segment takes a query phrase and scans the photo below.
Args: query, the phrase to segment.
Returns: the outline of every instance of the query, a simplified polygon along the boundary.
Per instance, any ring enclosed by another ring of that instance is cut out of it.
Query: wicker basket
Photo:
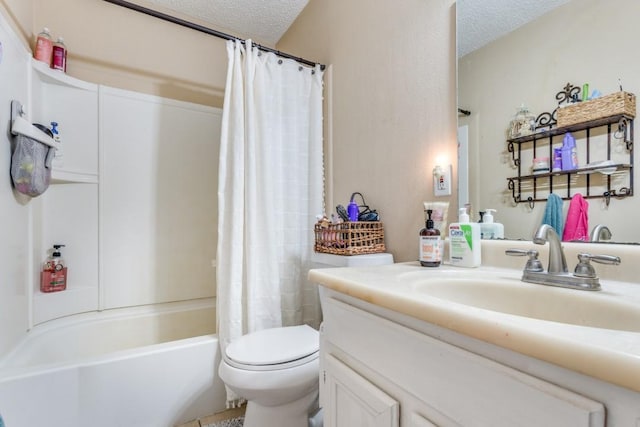
[[[385,252],[386,248],[384,242],[384,228],[382,222],[358,221],[360,222],[346,222],[335,224],[320,222],[315,225],[315,251],[317,252],[341,255],[356,255],[378,253]]]
[[[624,114],[632,118],[635,118],[636,108],[636,100],[635,95],[627,92],[620,91],[609,95],[559,108],[557,112],[557,123],[558,127],[563,127]]]

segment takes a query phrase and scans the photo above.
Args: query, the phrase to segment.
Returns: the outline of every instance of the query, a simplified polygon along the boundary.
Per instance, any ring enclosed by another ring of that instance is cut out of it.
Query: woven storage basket
[[[593,120],[602,119],[623,114],[633,118],[635,117],[636,109],[636,99],[635,95],[627,92],[620,91],[612,94],[591,100],[573,104],[558,109],[557,114],[557,123],[558,127],[563,127],[588,122]]]
[[[345,222],[337,224],[333,224],[320,222],[315,225],[315,251],[317,252],[341,255],[354,255],[378,253],[385,252],[386,248],[384,242],[384,230],[383,223],[378,221],[359,221],[357,222]]]

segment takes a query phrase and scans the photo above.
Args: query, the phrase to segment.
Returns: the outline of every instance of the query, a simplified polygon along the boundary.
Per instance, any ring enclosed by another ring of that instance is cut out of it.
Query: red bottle
[[[57,70],[61,71],[66,72],[66,68],[67,50],[62,37],[58,37],[57,41],[53,44],[52,51],[52,55],[51,68]]]
[[[59,249],[65,245],[62,245],[57,244],[52,247],[54,248],[51,256],[44,262],[43,269],[41,273],[41,283],[40,287],[41,291],[47,293],[65,290],[67,282],[67,268]]]

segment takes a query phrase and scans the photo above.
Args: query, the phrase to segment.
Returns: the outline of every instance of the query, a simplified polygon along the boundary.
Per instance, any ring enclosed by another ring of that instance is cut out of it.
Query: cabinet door
[[[324,419],[326,427],[399,427],[399,403],[346,365],[331,355],[327,355],[325,361],[324,381],[327,393],[325,397]]]

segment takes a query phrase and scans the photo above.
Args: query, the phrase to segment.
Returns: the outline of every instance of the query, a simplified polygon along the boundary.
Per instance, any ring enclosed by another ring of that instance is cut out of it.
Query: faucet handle
[[[517,249],[513,248],[505,250],[505,254],[511,256],[528,256],[529,258],[525,266],[525,271],[538,272],[544,271],[541,261],[538,258],[539,252],[533,249],[529,250]]]
[[[574,276],[581,277],[589,278],[593,278],[597,277],[594,268],[589,261],[592,261],[603,264],[617,265],[620,264],[621,260],[618,256],[604,255],[593,255],[586,253],[579,253],[578,256],[579,262],[576,267],[574,271]]]

